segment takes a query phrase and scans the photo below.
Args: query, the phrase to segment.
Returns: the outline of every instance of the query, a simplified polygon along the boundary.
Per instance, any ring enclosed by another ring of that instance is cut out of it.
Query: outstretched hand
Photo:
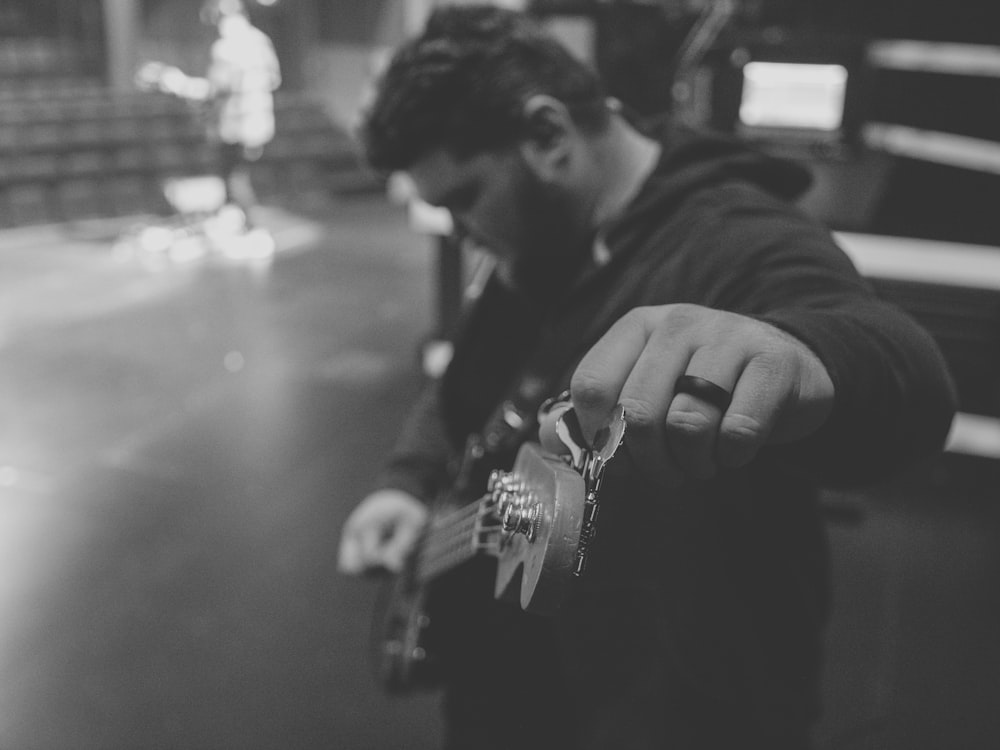
[[[649,478],[666,486],[676,486],[686,477],[708,479],[724,468],[740,467],[750,462],[764,445],[801,439],[819,428],[830,414],[834,398],[834,386],[822,362],[804,343],[777,328],[752,318],[689,304],[636,308],[617,321],[581,361],[571,380],[571,403],[588,440],[605,424],[616,404],[623,404],[628,425],[625,444],[634,461]],[[543,446],[551,451],[566,453],[553,428],[561,411],[555,408],[541,423],[540,436]],[[697,389],[678,389],[677,382],[684,374],[710,382],[732,396],[729,403],[713,397],[712,388],[696,396]]]
[[[137,69],[132,80],[141,91],[157,91],[193,101],[203,101],[208,98],[211,92],[211,86],[207,79],[188,75],[174,66],[155,61],[145,63]]]

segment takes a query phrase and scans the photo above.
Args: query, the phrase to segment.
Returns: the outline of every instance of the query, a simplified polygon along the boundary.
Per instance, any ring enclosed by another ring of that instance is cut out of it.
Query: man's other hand
[[[834,386],[822,362],[804,343],[773,326],[749,317],[689,304],[636,308],[617,321],[581,361],[571,380],[571,401],[585,435],[590,439],[607,421],[616,403],[624,406],[627,423],[625,447],[642,472],[665,486],[676,486],[686,477],[708,479],[722,469],[742,466],[750,462],[764,445],[801,439],[818,429],[829,416],[834,400]],[[677,381],[684,375],[706,380],[732,395],[729,401],[677,391]],[[552,426],[561,411],[555,410],[541,424],[540,437],[546,449],[565,453]]]
[[[406,492],[390,489],[385,489],[373,493],[364,499],[351,513],[344,526],[340,543],[338,565],[343,573],[356,574],[380,568],[398,572],[402,569],[407,556],[413,548],[426,522],[428,509],[421,501]]]

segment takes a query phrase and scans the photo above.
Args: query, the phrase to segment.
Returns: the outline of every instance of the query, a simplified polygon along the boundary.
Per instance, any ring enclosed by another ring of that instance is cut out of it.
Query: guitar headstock
[[[518,602],[524,610],[538,614],[552,614],[568,595],[574,575],[577,552],[584,520],[586,492],[584,478],[561,458],[545,452],[537,444],[527,443],[521,447],[511,471],[493,478],[491,488],[502,527],[500,532],[495,597]]]

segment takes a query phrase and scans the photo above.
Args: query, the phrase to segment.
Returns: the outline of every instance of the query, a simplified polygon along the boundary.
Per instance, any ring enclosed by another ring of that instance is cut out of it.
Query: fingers
[[[724,316],[726,334],[718,334],[693,354],[685,374],[706,380],[733,395],[726,407],[710,398],[690,393],[677,393],[672,400],[666,418],[669,450],[686,475],[701,479],[711,478],[721,469],[737,468],[750,462],[764,446],[770,442],[775,430],[794,405],[799,389],[799,342],[790,343],[790,337],[760,322],[729,314],[709,312]]]
[[[622,389],[632,370],[645,349],[649,334],[649,328],[644,315],[639,311],[632,311],[615,323],[599,341],[588,352],[580,362],[572,378],[570,391],[572,403],[585,436],[590,440],[602,426],[606,424],[615,406],[619,403]],[[630,427],[634,416],[627,411]]]
[[[382,566],[395,573],[400,572],[404,567],[407,558],[416,543],[422,528],[419,524],[396,524],[395,533],[386,538],[378,551]]]
[[[362,570],[383,566],[384,562],[382,552],[384,538],[391,536],[395,523],[392,519],[373,519],[359,528],[355,537],[357,541],[358,559]]]
[[[607,423],[612,410],[619,402],[624,407],[628,426],[625,441],[629,454],[650,480],[661,486],[676,486],[682,476],[667,445],[665,417],[673,395],[673,383],[684,371],[694,349],[692,340],[677,333],[689,325],[692,312],[690,306],[679,305],[671,308],[638,308],[620,319],[588,353],[577,368],[571,383],[572,400],[586,434],[590,436]]]
[[[349,524],[344,530],[338,552],[338,567],[340,571],[349,574],[357,574],[363,572],[367,566],[366,560],[370,557],[367,551],[369,544],[363,538],[366,532],[361,528],[356,528]]]
[[[550,410],[539,420],[539,442],[546,451],[558,455],[564,455],[569,454],[569,449],[563,443],[556,433],[556,424],[559,418],[573,405],[569,402],[557,405]]]
[[[716,442],[725,413],[722,407],[696,395],[682,392],[672,394],[665,420],[668,446],[674,459],[684,472],[698,479],[706,479],[716,474],[719,467],[716,452]],[[734,354],[717,347],[709,346],[696,350],[687,364],[684,374],[703,379],[718,386],[731,394],[740,375],[744,357],[741,350]]]
[[[419,536],[426,521],[428,511],[420,501],[406,493],[393,490],[385,490],[372,494],[359,504],[351,514],[344,526],[338,556],[338,567],[344,573],[355,574],[376,568],[384,568],[394,571],[400,570]]]
[[[629,453],[646,475],[671,487],[687,476],[705,480],[723,469],[746,465],[768,441],[797,439],[817,429],[827,418],[833,403],[833,385],[821,361],[801,342],[764,322],[727,312],[684,304],[635,309],[616,323],[584,357],[573,376],[571,386],[572,403],[588,440],[607,422],[614,406],[620,402],[625,408],[628,425],[625,441]],[[677,380],[684,374],[706,380],[732,396],[731,400],[714,398],[712,393],[677,392]],[[552,429],[558,410],[540,425],[540,440],[547,449],[565,453]]]
[[[645,346],[621,389],[619,399],[625,410],[627,421],[626,438],[629,454],[639,467],[643,467],[648,478],[663,487],[675,487],[682,481],[684,473],[678,461],[678,455],[670,446],[667,414],[675,397],[673,385],[685,371],[691,356],[691,347],[688,341],[673,335],[672,326],[655,327],[650,333]]]

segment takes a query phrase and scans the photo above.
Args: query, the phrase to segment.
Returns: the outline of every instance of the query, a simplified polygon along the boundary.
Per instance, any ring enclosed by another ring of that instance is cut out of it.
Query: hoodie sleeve
[[[389,488],[402,490],[425,502],[432,500],[446,485],[451,451],[440,415],[438,383],[432,382],[426,387],[409,413],[397,441],[386,462],[377,482],[377,488]]]
[[[809,346],[826,366],[835,388],[835,405],[830,417],[819,431],[795,444],[773,448],[775,453],[794,462],[826,485],[858,484],[881,479],[900,467],[941,450],[956,409],[956,392],[944,358],[931,336],[899,308],[879,299],[827,231],[794,209],[752,189],[735,201],[732,195],[713,202],[714,220],[703,224],[703,241],[713,257],[707,267],[716,268],[718,307],[754,316],[787,332]]]

